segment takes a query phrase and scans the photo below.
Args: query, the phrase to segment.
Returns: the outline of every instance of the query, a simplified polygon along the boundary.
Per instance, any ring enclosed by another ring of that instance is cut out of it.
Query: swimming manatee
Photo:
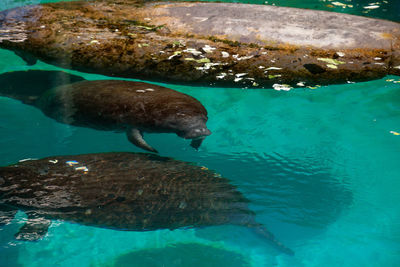
[[[264,5],[226,3],[162,2],[135,0],[97,0],[50,3],[21,7],[0,12],[0,47],[13,51],[29,64],[34,64],[37,59],[66,68],[112,76],[195,84],[257,88],[261,87],[274,88],[278,90],[292,87],[354,82],[381,78],[388,74],[400,75],[400,23],[339,13]]]
[[[198,227],[230,224],[248,227],[279,250],[292,255],[293,251],[283,245],[261,224],[255,221],[255,215],[247,206],[248,200],[226,179],[204,167],[200,167],[184,162],[151,154],[114,152],[94,154],[49,157],[38,160],[26,160],[10,166],[0,168],[0,224],[5,224],[11,221],[15,213],[20,210],[27,214],[28,219],[16,235],[17,240],[37,240],[44,236],[52,220],[63,220],[90,226],[109,228],[118,230],[147,231],[161,229],[177,229],[185,227]]]
[[[45,115],[62,123],[83,127],[120,132],[126,132],[129,141],[139,147],[149,151],[158,152],[143,139],[143,132],[160,133],[175,133],[179,136],[186,139],[192,139],[191,146],[198,149],[205,137],[211,134],[205,125],[208,119],[206,110],[200,102],[191,96],[161,86],[140,82],[113,80],[86,81],[81,77],[57,71],[31,71],[12,72],[0,75],[0,95],[6,96],[21,100],[23,103],[32,105],[40,109]]]

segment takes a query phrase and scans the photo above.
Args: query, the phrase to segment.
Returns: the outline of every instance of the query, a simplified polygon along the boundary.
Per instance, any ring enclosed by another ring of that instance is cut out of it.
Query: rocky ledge
[[[155,2],[128,0],[62,2],[22,7],[0,12],[0,47],[12,50],[33,65],[37,59],[66,68],[106,75],[169,82],[238,87],[287,89],[292,87],[354,82],[380,78],[388,74],[400,75],[400,23],[337,13],[271,6],[224,3],[176,2]]]

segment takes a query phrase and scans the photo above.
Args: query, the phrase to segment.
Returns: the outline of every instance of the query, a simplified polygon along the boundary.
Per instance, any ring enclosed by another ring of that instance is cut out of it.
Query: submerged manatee
[[[66,68],[107,75],[133,78],[224,86],[284,88],[310,85],[354,82],[380,78],[388,74],[400,75],[400,23],[332,12],[260,5],[225,3],[159,2],[139,0],[97,0],[50,3],[7,10],[0,13],[0,47],[14,51],[29,64],[34,64],[37,59]]]
[[[249,227],[279,250],[289,254],[294,253],[283,245],[263,226],[255,220],[255,214],[247,208],[248,201],[228,180],[205,168],[152,154],[132,153],[103,153],[71,156],[58,156],[35,160],[24,161],[14,165],[0,168],[0,217],[4,225],[12,219],[17,210],[23,210],[28,216],[28,220],[15,236],[19,239],[36,240],[45,235],[52,219],[64,220],[87,225],[121,230],[144,231],[160,229],[176,229],[184,227],[196,227],[216,225],[231,224]]]
[[[46,115],[60,122],[72,125],[104,130],[111,130],[119,132],[126,132],[130,142],[143,149],[154,152],[158,152],[144,141],[142,132],[175,133],[179,136],[186,139],[192,139],[191,146],[197,149],[205,137],[211,134],[205,125],[208,119],[206,110],[200,102],[191,96],[163,87],[151,84],[140,82],[113,80],[85,81],[80,77],[60,72],[32,71],[25,71],[0,74],[0,95],[11,97],[38,108]],[[59,85],[52,88],[53,80]]]

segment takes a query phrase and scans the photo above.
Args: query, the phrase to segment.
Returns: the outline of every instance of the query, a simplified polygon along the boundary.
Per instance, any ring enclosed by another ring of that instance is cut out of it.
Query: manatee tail
[[[280,251],[284,253],[292,256],[295,254],[294,251],[289,248],[285,246],[279,241],[275,238],[275,236],[262,225],[261,224],[257,224],[255,225],[251,225],[250,228],[258,235],[263,237],[275,248]]]
[[[68,84],[84,80],[84,78],[61,71],[51,71],[31,70],[26,71],[18,71],[5,73],[0,75],[0,96],[5,96],[19,100],[26,104],[34,105],[37,99],[46,91],[57,86]]]

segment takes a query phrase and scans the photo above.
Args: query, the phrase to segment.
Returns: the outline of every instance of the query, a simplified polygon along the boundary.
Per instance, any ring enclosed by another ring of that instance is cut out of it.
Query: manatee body
[[[67,68],[107,75],[143,79],[225,86],[282,88],[362,81],[380,78],[388,74],[400,75],[400,23],[331,12],[271,6],[225,3],[161,2],[134,0],[97,0],[50,3],[13,9],[0,12],[0,47],[14,51],[29,64],[34,64],[36,59]]]
[[[197,149],[201,144],[204,138],[211,133],[206,127],[207,117],[207,111],[199,101],[188,95],[161,86],[140,82],[112,80],[86,81],[76,76],[60,72],[28,71],[26,72],[16,72],[0,75],[0,81],[5,81],[0,87],[0,95],[12,97],[39,108],[46,115],[60,122],[72,125],[119,132],[126,132],[129,140],[140,148],[154,152],[158,152],[144,141],[142,132],[169,133],[175,133],[179,136],[186,139],[192,139],[191,145]],[[52,80],[56,80],[57,86],[52,89]]]
[[[266,228],[254,220],[254,213],[247,208],[248,201],[228,180],[205,168],[153,154],[131,153],[104,153],[69,156],[58,156],[35,160],[29,160],[5,167],[0,167],[0,217],[3,224],[9,222],[17,210],[23,210],[28,216],[28,221],[15,236],[19,239],[36,240],[45,235],[52,219],[64,220],[85,225],[122,230],[143,231],[161,229],[176,229],[184,227],[194,227],[229,224],[245,226],[252,229],[281,251],[292,254],[293,252],[278,242]]]

